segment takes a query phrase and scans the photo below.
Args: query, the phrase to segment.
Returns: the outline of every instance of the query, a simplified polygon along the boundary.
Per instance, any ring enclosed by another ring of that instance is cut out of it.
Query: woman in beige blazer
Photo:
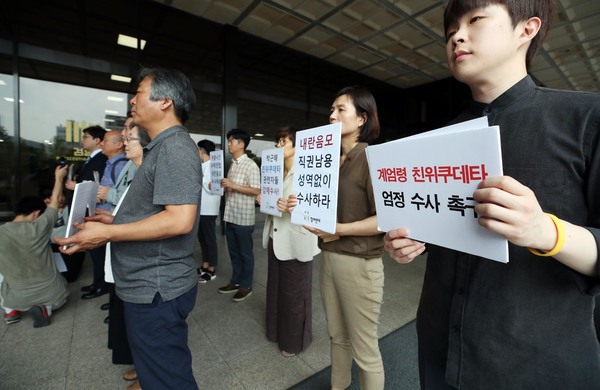
[[[291,357],[306,349],[312,341],[312,308],[311,304],[312,278],[312,260],[320,251],[317,245],[317,237],[299,225],[292,224],[290,212],[287,206],[287,199],[292,193],[294,168],[295,138],[296,130],[292,128],[283,128],[276,135],[277,147],[284,149],[284,169],[283,196],[278,201],[278,208],[282,213],[282,217],[266,216],[263,234],[263,247],[268,248],[267,311],[267,337],[269,341],[277,342],[280,350],[284,356]]]

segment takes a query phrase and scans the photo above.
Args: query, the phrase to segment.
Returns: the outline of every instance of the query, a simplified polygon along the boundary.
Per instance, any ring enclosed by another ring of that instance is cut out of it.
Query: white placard
[[[112,270],[111,249],[111,241],[106,244],[105,256],[104,271],[104,278],[106,282],[110,283],[114,283],[114,275]],[[123,201],[130,187],[131,186],[127,186],[127,187],[119,199],[116,206],[112,212],[112,215],[115,216],[120,208]]]
[[[291,223],[310,226],[332,234],[335,233],[337,213],[337,198],[341,142],[341,122],[296,132],[294,164],[294,176],[293,189],[298,198],[298,204],[294,209],[291,216]]]
[[[379,229],[386,232],[392,229],[403,227],[410,229],[410,238],[445,247],[506,263],[508,259],[508,244],[505,238],[480,226],[474,211],[475,202],[472,195],[480,181],[487,177],[502,175],[502,163],[499,130],[498,126],[488,127],[487,117],[379,145],[371,146],[366,149],[376,204]]]
[[[210,192],[214,194],[223,195],[223,189],[221,186],[221,182],[224,177],[224,155],[222,150],[210,152],[210,175],[211,177]]]
[[[261,198],[260,211],[263,213],[281,217],[282,213],[277,209],[277,200],[283,196],[283,176],[284,152],[283,148],[267,149],[262,152],[261,165]]]
[[[94,181],[85,181],[76,184],[74,191],[73,198],[69,214],[66,233],[65,237],[69,237],[77,233],[79,230],[72,225],[75,223],[83,223],[86,215],[86,211],[88,211],[88,215],[91,216],[95,215],[95,210],[99,184]]]

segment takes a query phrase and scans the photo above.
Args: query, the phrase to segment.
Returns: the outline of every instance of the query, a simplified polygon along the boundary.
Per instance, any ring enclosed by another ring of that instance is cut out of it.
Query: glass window
[[[0,73],[0,222],[9,215],[7,212],[11,209],[12,199],[11,188],[14,188],[15,171],[14,166],[14,109],[13,86],[13,80],[12,75]]]
[[[56,161],[63,155],[73,166],[73,173],[87,158],[90,153],[81,147],[82,130],[91,125],[99,125],[107,129],[122,129],[128,108],[128,95],[124,93],[70,85],[21,77],[20,81],[21,99],[20,123],[21,147],[21,186],[22,194],[38,194],[40,187],[52,187]]]

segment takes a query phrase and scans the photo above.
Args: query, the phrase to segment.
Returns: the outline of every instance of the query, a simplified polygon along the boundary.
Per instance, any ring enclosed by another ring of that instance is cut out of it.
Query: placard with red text
[[[487,118],[480,118],[475,120],[367,148],[367,155],[376,203],[379,229],[386,232],[392,229],[403,227],[411,230],[410,238],[503,262],[508,262],[508,244],[505,238],[480,226],[474,208],[475,202],[472,196],[479,182],[487,177],[502,175],[502,163],[499,130],[498,126],[488,127]]]
[[[332,234],[335,233],[337,213],[337,196],[341,143],[341,122],[296,132],[294,164],[294,178],[293,189],[298,198],[298,204],[294,209],[291,216],[291,223],[310,226]]]

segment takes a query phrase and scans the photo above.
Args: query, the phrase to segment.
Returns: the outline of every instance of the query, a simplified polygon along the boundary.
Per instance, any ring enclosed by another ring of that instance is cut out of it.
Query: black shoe
[[[91,299],[96,298],[108,293],[108,289],[106,288],[97,288],[87,293],[82,295],[81,299],[87,300],[85,299]]]
[[[108,303],[104,303],[106,304],[102,304],[100,308],[102,310],[109,310],[109,308],[110,304]]]
[[[222,294],[236,293],[240,288],[240,286],[236,284],[234,284],[230,282],[229,284],[218,289],[218,292]]]
[[[50,319],[47,310],[45,306],[35,306],[29,309],[29,313],[33,320],[33,327],[35,328],[44,327],[50,325]]]
[[[244,288],[240,288],[233,297],[232,301],[236,302],[240,302],[245,300],[246,299],[251,295],[252,295],[252,289]]]
[[[90,285],[81,287],[81,292],[86,292],[86,293],[91,291],[95,289],[94,283]]]

